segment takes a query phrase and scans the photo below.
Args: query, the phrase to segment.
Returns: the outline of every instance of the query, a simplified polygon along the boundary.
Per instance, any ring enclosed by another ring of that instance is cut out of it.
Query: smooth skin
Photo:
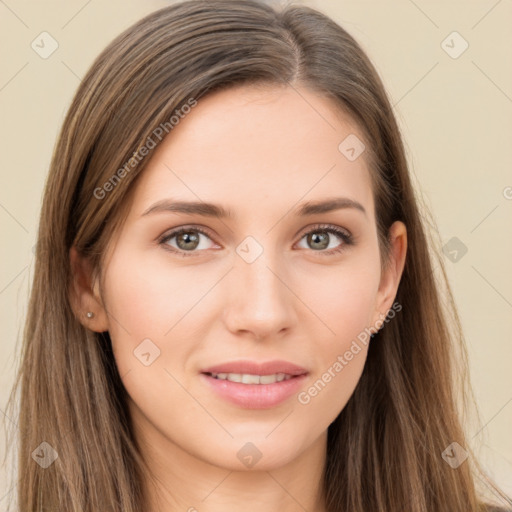
[[[283,358],[309,370],[302,391],[311,387],[346,352],[364,329],[377,325],[392,307],[404,266],[407,244],[405,224],[396,221],[389,232],[392,246],[391,264],[381,273],[373,197],[365,153],[351,162],[337,147],[351,133],[364,140],[355,123],[326,98],[308,89],[293,87],[258,87],[248,85],[217,92],[202,99],[147,158],[151,159],[136,185],[127,219],[108,249],[100,283],[91,281],[90,266],[72,248],[70,255],[76,274],[76,289],[84,325],[95,332],[109,331],[119,372],[130,398],[129,406],[138,440],[158,483],[150,486],[150,512],[190,511],[209,512],[265,512],[325,511],[321,477],[326,457],[327,429],[347,403],[361,376],[367,353],[366,346],[305,405],[294,395],[276,407],[260,410],[240,408],[219,397],[199,378],[202,368],[243,358],[264,361]],[[231,211],[232,217],[218,218],[164,211],[142,214],[154,204],[164,199],[215,203]],[[366,212],[351,207],[300,218],[295,212],[302,203],[344,196],[362,204]],[[161,354],[147,367],[133,353],[145,338],[159,348]],[[264,251],[250,264],[236,251],[249,235]],[[263,454],[253,467],[244,466],[236,454],[249,442]],[[318,233],[318,224],[328,224],[349,232],[355,241],[352,246],[333,233]],[[190,227],[192,239],[177,235],[163,242],[162,237],[180,226]],[[194,226],[203,228],[207,235],[193,231]],[[84,316],[87,311],[95,312],[91,320]]]

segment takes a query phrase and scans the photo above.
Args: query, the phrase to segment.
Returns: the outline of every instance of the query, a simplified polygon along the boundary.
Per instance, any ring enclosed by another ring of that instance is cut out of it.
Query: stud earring
[[[93,312],[87,312],[86,315],[88,319],[93,318],[94,314]]]

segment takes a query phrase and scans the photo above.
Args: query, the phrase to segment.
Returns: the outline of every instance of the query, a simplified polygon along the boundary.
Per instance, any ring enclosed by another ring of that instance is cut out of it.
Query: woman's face
[[[402,223],[393,225],[396,264],[382,274],[370,179],[360,130],[347,118],[342,117],[328,100],[306,89],[284,88],[257,89],[244,86],[205,96],[147,158],[151,159],[136,185],[128,217],[105,260],[101,299],[107,314],[97,316],[96,331],[109,330],[119,371],[130,398],[130,411],[141,443],[168,454],[184,451],[190,456],[232,470],[248,468],[269,469],[289,463],[319,442],[325,442],[327,428],[347,403],[361,376],[367,353],[368,329],[378,330],[395,297],[405,255],[405,231]],[[255,377],[207,376],[205,370],[230,363],[234,365],[219,373],[268,375],[258,385]],[[295,374],[284,362],[297,366],[299,376],[275,382],[277,373]],[[241,361],[261,364],[278,361],[275,366],[254,368],[240,366]],[[311,205],[333,205],[336,200],[342,207],[333,208]],[[183,227],[184,233],[172,234]]]

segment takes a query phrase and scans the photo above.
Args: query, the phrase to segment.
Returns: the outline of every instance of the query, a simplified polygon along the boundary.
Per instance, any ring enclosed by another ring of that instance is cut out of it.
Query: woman
[[[81,511],[259,510],[461,512],[491,510],[474,482],[486,480],[465,439],[456,399],[455,372],[465,368],[462,330],[448,289],[453,318],[445,314],[417,202],[410,180],[400,134],[383,86],[370,61],[350,35],[321,12],[295,5],[279,10],[254,1],[194,0],[160,9],[127,29],[101,53],[83,80],[69,110],[53,156],[42,209],[33,288],[24,337],[23,361],[17,381],[21,389],[18,499],[20,511],[52,510]]]

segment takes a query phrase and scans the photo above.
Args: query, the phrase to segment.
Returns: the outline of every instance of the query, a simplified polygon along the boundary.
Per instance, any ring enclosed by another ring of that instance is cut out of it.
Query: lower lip
[[[280,404],[286,400],[300,389],[307,375],[294,376],[290,379],[268,384],[247,384],[232,382],[227,380],[217,379],[207,374],[201,374],[201,377],[222,397],[228,401],[241,407],[249,409],[264,409],[276,406]]]

